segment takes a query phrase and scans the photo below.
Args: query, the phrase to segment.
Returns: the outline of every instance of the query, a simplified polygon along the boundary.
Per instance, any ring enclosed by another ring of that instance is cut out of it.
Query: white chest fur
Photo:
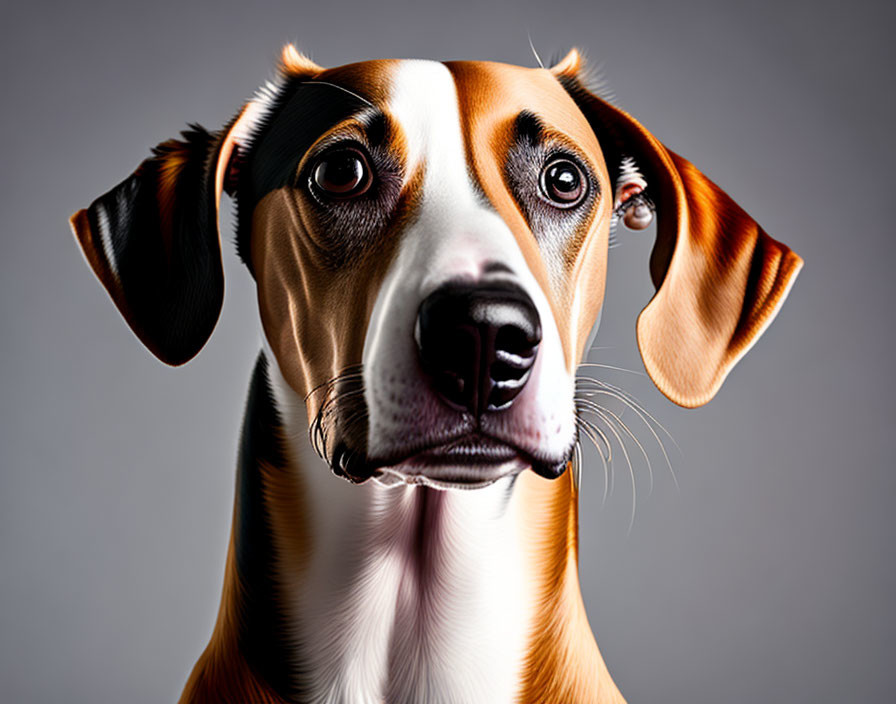
[[[516,694],[531,610],[530,582],[525,573],[519,527],[521,518],[510,478],[476,491],[445,491],[404,485],[387,487],[372,481],[356,487],[334,476],[310,448],[305,403],[284,381],[274,363],[269,370],[276,403],[285,427],[289,451],[307,500],[309,533],[308,562],[298,575],[287,565],[277,566],[289,588],[297,661],[311,683],[311,702],[511,702]]]

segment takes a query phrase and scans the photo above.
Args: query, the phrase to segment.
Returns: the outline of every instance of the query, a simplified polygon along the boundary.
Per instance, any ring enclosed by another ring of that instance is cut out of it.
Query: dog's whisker
[[[612,454],[611,447],[604,433],[592,423],[583,417],[576,415],[576,423],[579,428],[592,443],[597,450],[603,466],[604,474],[604,490],[602,500],[602,506],[606,504],[610,487],[610,469],[612,461]],[[607,446],[607,456],[605,456],[603,450],[597,440],[598,435]]]
[[[657,426],[673,443],[680,452],[680,448],[672,435],[643,405],[635,396],[620,387],[592,377],[584,376],[576,376],[577,393],[592,393],[603,392],[610,395],[645,417],[645,422],[649,421]],[[591,389],[580,387],[591,385]]]
[[[622,419],[621,414],[617,414],[605,406],[600,405],[590,399],[581,399],[581,403],[587,410],[588,405],[592,405],[606,413],[610,414],[617,422],[620,427],[628,434],[638,447],[645,460],[648,469],[649,479],[649,484],[648,495],[652,494],[654,483],[654,476],[652,466],[646,449],[634,433]],[[621,401],[617,395],[605,390],[591,392],[591,396],[603,394]],[[656,434],[645,421],[645,423],[656,439]],[[661,451],[663,449],[660,442]],[[643,418],[640,419],[644,422]]]
[[[309,427],[309,438],[314,451],[325,461],[329,462],[332,429],[338,424],[344,429],[352,429],[358,422],[366,420],[367,410],[363,403],[356,405],[345,414],[344,408],[347,403],[352,403],[359,397],[363,398],[363,365],[354,364],[346,367],[342,372],[318,385],[306,397],[306,401],[315,393],[323,393],[324,397],[319,409]]]
[[[611,365],[589,362],[582,362],[577,366],[582,367],[593,368],[610,369],[610,370],[626,372],[640,376],[646,376],[643,372],[638,371]]]
[[[528,41],[530,49],[534,56],[537,62],[539,67],[543,69],[546,68],[535,47],[530,32],[527,32]]]
[[[612,447],[603,431],[587,419],[577,414],[576,421],[581,423],[598,451],[601,457],[612,463]]]
[[[647,452],[643,445],[636,436],[622,419],[620,415],[605,407],[595,403],[594,405],[611,416],[622,430],[629,436],[639,449],[645,460],[646,465],[648,469],[648,476],[649,480],[648,487],[648,497],[652,494],[654,483],[654,475],[651,463]]]
[[[580,493],[582,489],[582,466],[583,462],[581,444],[577,441],[574,446],[574,456],[573,461],[575,486]]]
[[[372,108],[377,109],[375,105],[369,100],[355,92],[343,86],[322,80],[301,81],[301,85],[323,85],[338,89],[354,97]]]
[[[590,435],[589,431],[584,428],[580,418],[576,417],[576,425],[581,433],[579,437],[576,440],[576,446],[578,449],[579,462],[584,465],[585,459],[585,449],[582,444],[581,435],[583,434],[590,440],[592,445],[598,447],[594,438]],[[598,455],[604,465],[604,494],[606,494],[606,488],[607,474],[606,463],[604,459],[603,452],[598,448]]]
[[[347,366],[344,371],[334,377],[324,381],[314,387],[305,395],[304,400],[307,402],[312,395],[325,388],[331,387],[342,380],[352,379],[363,376],[363,369],[361,364]]]
[[[356,408],[342,419],[342,424],[347,427],[361,420],[366,420],[369,414],[366,408]]]
[[[675,446],[679,453],[683,455],[683,452],[674,437],[644,406],[634,395],[622,388],[605,381],[586,376],[577,376],[576,381],[582,381],[591,382],[619,393],[623,398],[618,399],[631,405],[632,408],[639,411],[645,415],[664,433]]]
[[[660,449],[677,491],[680,491],[680,485],[675,471],[664,442],[654,428],[654,424],[669,438],[680,454],[683,454],[678,444],[668,430],[651,414],[647,411],[639,401],[626,391],[613,385],[591,377],[584,377],[578,376],[575,382],[580,386],[579,381],[599,387],[590,389],[577,389],[577,395],[606,395],[614,398],[633,410],[650,432]]]
[[[634,522],[636,512],[637,498],[637,488],[633,465],[623,438],[616,429],[612,417],[605,412],[606,411],[595,403],[593,409],[587,409],[602,419],[606,424],[608,429],[616,439],[626,461],[631,479],[632,493],[632,509],[628,532],[631,532]]]
[[[605,482],[601,505],[605,506],[608,499],[612,494],[615,483],[612,470],[614,466],[612,446],[605,432],[594,423],[582,415],[586,410],[578,407],[576,417],[576,421],[580,428],[591,441],[597,450],[603,466]],[[606,448],[606,454],[597,440],[598,436]],[[594,414],[606,423],[607,421]]]
[[[363,395],[365,391],[362,387],[356,389],[338,390],[333,392],[327,399],[327,405],[332,405],[348,398],[352,398],[359,395]]]
[[[663,456],[665,463],[669,470],[676,490],[680,491],[680,488],[675,471],[670,459],[664,443],[651,424],[645,416],[646,412],[631,403],[625,398],[612,390],[604,389],[591,391],[586,393],[592,395],[602,394],[618,400],[636,413],[653,437]],[[653,481],[653,476],[651,471],[651,488]]]
[[[581,478],[580,474],[581,470],[581,450],[580,443],[577,438],[573,445],[572,452],[572,456],[570,460],[571,468],[573,475],[573,480],[574,488],[578,491],[582,490],[580,484]]]

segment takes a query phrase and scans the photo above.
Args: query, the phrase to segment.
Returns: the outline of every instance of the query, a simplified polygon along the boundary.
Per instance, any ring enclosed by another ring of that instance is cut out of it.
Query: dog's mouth
[[[398,483],[419,484],[441,488],[479,488],[489,485],[502,478],[516,474],[526,469],[531,463],[521,452],[507,444],[479,435],[470,435],[416,453],[397,463],[380,468],[381,475],[377,478],[382,484],[391,485]]]
[[[400,484],[421,485],[442,489],[458,488],[471,489],[486,487],[503,478],[513,476],[531,467],[539,475],[549,478],[559,477],[567,467],[568,457],[557,461],[541,460],[505,442],[477,433],[471,433],[443,443],[415,450],[404,457],[379,460],[363,460],[346,449],[336,453],[333,464],[334,471],[357,483],[370,478],[385,486],[395,486]]]
[[[326,396],[310,428],[310,439],[319,456],[325,460],[336,475],[355,483],[362,483],[372,479],[383,485],[423,485],[446,489],[451,488],[473,489],[488,486],[503,478],[516,475],[530,468],[539,475],[552,480],[561,476],[566,469],[573,453],[574,443],[558,454],[545,453],[483,429],[482,424],[464,417],[448,428],[443,428],[433,436],[409,429],[400,442],[384,455],[367,452],[367,416],[362,377],[355,369],[321,387]]]

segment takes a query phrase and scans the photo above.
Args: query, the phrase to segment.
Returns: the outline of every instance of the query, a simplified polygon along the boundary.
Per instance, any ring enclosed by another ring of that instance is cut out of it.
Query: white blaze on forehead
[[[421,284],[422,290],[429,292],[446,278],[479,278],[483,264],[489,259],[504,259],[515,252],[502,253],[489,246],[488,238],[482,236],[483,230],[491,229],[485,220],[500,220],[495,213],[485,209],[471,180],[463,134],[457,90],[453,75],[443,64],[433,61],[415,60],[402,62],[393,81],[388,108],[405,133],[408,153],[408,173],[423,167],[422,199],[418,214],[418,225],[415,229],[438,240],[424,243],[414,259],[432,271]],[[451,248],[444,247],[444,240],[450,238]],[[519,250],[513,243],[511,250]]]
[[[432,61],[415,60],[402,62],[392,85],[389,108],[405,133],[409,160],[408,173],[423,167],[422,201],[416,230],[452,237],[454,244],[448,252],[435,241],[421,243],[425,248],[416,252],[415,263],[431,269],[430,274],[420,286],[429,292],[442,281],[432,281],[447,276],[457,278],[478,278],[485,253],[481,249],[482,238],[477,237],[476,228],[469,215],[482,210],[469,177],[456,85],[452,74],[443,64]]]
[[[393,80],[388,108],[405,132],[409,160],[408,169],[409,173],[425,162],[424,193],[429,193],[433,187],[450,188],[451,196],[464,199],[458,206],[472,203],[473,194],[466,176],[468,170],[462,132],[456,87],[453,76],[443,64],[431,61],[414,60],[402,62]]]

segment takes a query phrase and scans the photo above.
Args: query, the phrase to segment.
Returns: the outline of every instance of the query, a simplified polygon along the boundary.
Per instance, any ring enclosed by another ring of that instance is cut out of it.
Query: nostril
[[[495,346],[496,350],[506,351],[512,354],[523,355],[530,354],[539,341],[535,335],[535,330],[527,331],[515,325],[505,325],[500,328],[497,333],[495,339]]]
[[[497,362],[492,365],[490,375],[492,380],[496,382],[518,380],[526,373],[526,368],[520,368],[501,362]]]
[[[512,324],[501,326],[495,335],[493,356],[494,360],[490,370],[490,377],[495,383],[524,380],[534,361],[540,339],[540,331],[536,320],[530,319],[526,329],[518,325]]]
[[[492,365],[490,374],[492,379],[496,382],[521,379],[526,372],[531,368],[535,355],[535,349],[533,348],[528,356],[515,355],[501,350],[496,350],[495,357],[495,361]]]

